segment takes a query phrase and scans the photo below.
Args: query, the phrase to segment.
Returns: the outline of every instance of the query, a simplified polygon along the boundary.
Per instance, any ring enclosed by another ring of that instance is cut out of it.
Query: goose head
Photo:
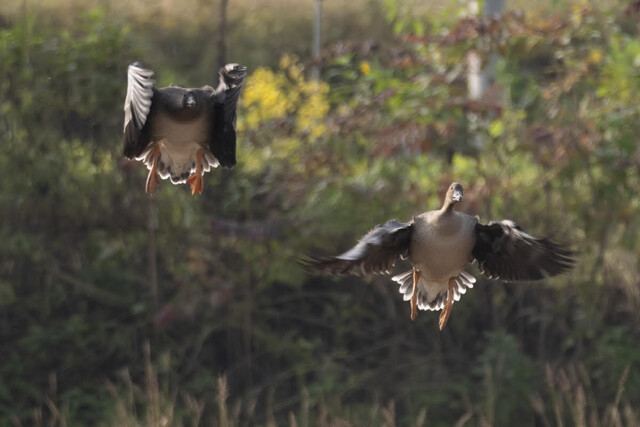
[[[463,188],[461,184],[454,182],[449,187],[445,197],[444,202],[442,209],[444,211],[450,211],[456,203],[460,202],[463,198]]]

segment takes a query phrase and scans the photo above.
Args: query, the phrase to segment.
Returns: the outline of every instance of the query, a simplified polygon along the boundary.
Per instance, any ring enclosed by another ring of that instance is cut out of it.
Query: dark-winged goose
[[[219,165],[230,168],[236,164],[236,106],[247,73],[246,68],[235,64],[228,64],[219,70],[219,85],[215,89],[210,86],[199,88],[184,88],[172,86],[157,89],[152,78],[154,73],[135,62],[128,67],[128,84],[124,109],[124,156],[143,161],[149,170],[145,192],[152,192],[159,179],[170,179],[173,184],[190,183],[192,194],[203,193],[203,173]]]
[[[545,238],[535,238],[526,233],[516,224],[509,220],[480,224],[477,218],[454,210],[454,205],[463,199],[463,187],[455,182],[448,189],[442,208],[420,214],[407,223],[391,220],[372,229],[350,250],[338,256],[310,258],[302,262],[311,270],[338,275],[355,274],[389,273],[399,258],[408,258],[413,266],[411,270],[391,278],[400,285],[400,292],[411,304],[411,318],[415,319],[419,310],[442,310],[439,321],[440,330],[444,327],[450,315],[453,301],[457,301],[477,280],[464,270],[470,262],[477,261],[481,271],[489,277],[512,281],[519,280],[538,280],[565,272],[573,266],[572,252],[565,247]]]

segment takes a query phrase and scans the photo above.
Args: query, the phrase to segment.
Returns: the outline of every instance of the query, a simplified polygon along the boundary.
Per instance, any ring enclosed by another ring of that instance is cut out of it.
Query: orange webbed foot
[[[187,181],[191,187],[192,195],[198,194],[202,194],[203,190],[203,181],[202,158],[202,154],[199,150],[196,155],[197,158],[196,163],[196,172],[187,179]]]
[[[446,324],[450,316],[452,308],[453,300],[453,290],[455,282],[455,278],[450,278],[448,284],[447,299],[444,307],[440,315],[439,320],[439,329],[442,330]]]
[[[417,286],[420,276],[420,272],[414,269],[413,274],[413,284],[412,295],[410,300],[411,310],[411,320],[416,320],[418,316],[417,301]]]
[[[191,187],[192,195],[198,194],[202,194],[203,190],[203,179],[202,175],[196,173],[192,175],[187,179],[187,181]]]
[[[153,157],[152,166],[150,170],[146,181],[145,192],[149,194],[154,192],[155,186],[157,183],[158,185],[160,181],[157,174],[157,163],[159,155],[159,148],[156,144],[153,149]]]

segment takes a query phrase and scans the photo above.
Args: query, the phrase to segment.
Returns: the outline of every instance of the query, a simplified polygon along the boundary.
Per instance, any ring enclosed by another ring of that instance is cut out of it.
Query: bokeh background
[[[0,10],[0,425],[201,426],[491,426],[526,425],[631,426],[640,424],[640,309],[639,266],[640,4],[636,2],[511,2],[495,17],[472,12],[467,2],[395,0],[323,0],[321,56],[312,59],[313,0],[146,1],[2,0]],[[334,279],[307,275],[296,262],[301,255],[339,254],[375,224],[439,207],[444,190],[453,179],[466,186],[461,209],[486,221],[510,217],[534,235],[547,235],[576,249],[578,264],[570,274],[543,282],[517,284],[483,279],[456,304],[445,331],[437,330],[437,313],[423,312],[414,323],[395,285],[386,277]],[[188,188],[163,181],[152,198],[144,193],[146,168],[123,159],[121,137],[127,65],[136,59],[155,70],[159,85],[198,86],[214,82],[220,61],[243,63],[250,71],[239,107],[238,166],[205,175],[204,195],[192,198]]]

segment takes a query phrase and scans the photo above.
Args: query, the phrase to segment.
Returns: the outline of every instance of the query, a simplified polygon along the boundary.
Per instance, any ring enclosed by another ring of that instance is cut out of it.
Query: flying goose
[[[159,178],[170,179],[173,184],[190,183],[192,194],[203,193],[203,173],[220,165],[231,169],[236,163],[236,106],[247,73],[246,68],[237,64],[228,64],[220,69],[218,87],[186,88],[171,86],[157,89],[152,78],[154,73],[136,62],[128,66],[128,84],[124,109],[124,154],[127,158],[143,161],[149,170],[146,186],[146,193],[153,192]]]
[[[560,274],[572,268],[574,261],[570,250],[545,238],[535,238],[526,233],[512,221],[491,222],[487,225],[480,224],[477,218],[454,210],[454,205],[463,199],[463,187],[455,182],[449,186],[442,209],[425,212],[404,223],[394,220],[376,226],[363,237],[353,248],[338,256],[309,258],[303,261],[309,270],[337,275],[353,275],[387,273],[393,268],[399,258],[408,258],[414,268],[391,278],[400,285],[399,290],[405,300],[410,300],[412,321],[417,318],[418,310],[442,310],[439,320],[440,331],[445,326],[450,315],[453,302],[474,285],[476,279],[464,270],[474,259],[483,273],[489,277],[511,281],[522,280],[537,280]]]

